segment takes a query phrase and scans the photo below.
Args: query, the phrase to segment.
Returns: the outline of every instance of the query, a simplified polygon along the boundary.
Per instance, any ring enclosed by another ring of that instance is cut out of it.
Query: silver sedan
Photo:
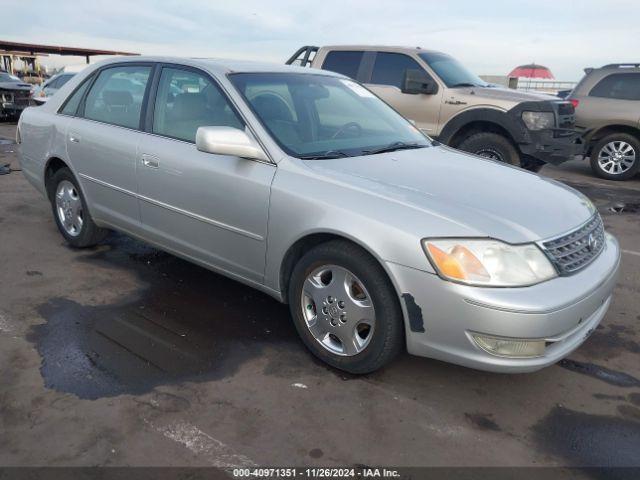
[[[603,319],[611,300],[620,258],[618,242],[604,231],[602,221],[590,201],[578,192],[543,177],[487,159],[480,159],[436,144],[360,84],[332,72],[274,65],[153,57],[138,57],[101,62],[78,74],[42,107],[26,109],[17,128],[24,176],[51,202],[53,215],[61,234],[73,247],[90,247],[101,241],[113,228],[260,290],[288,304],[301,339],[314,354],[332,366],[354,373],[370,372],[386,364],[402,350],[479,369],[508,372],[532,371],[556,362],[578,347]]]

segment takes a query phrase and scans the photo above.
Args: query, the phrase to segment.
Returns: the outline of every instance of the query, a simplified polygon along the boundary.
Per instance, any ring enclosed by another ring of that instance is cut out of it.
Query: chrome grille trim
[[[591,219],[581,226],[574,230],[568,233],[552,239],[541,242],[541,246],[543,250],[554,265],[560,275],[570,275],[579,271],[588,265],[597,258],[604,248],[605,242],[604,226],[600,216],[597,212]]]

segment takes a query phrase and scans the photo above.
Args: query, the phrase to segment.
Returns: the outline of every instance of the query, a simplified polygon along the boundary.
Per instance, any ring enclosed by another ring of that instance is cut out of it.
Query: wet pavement
[[[517,375],[492,374],[405,355],[380,372],[360,377],[342,374],[316,361],[299,342],[285,306],[263,294],[115,232],[96,248],[81,251],[68,248],[54,227],[49,206],[17,171],[0,177],[0,356],[0,465],[217,465],[444,465],[465,466],[528,465],[621,466],[640,465],[640,212],[640,178],[619,184],[591,177],[587,162],[572,161],[559,168],[545,167],[542,173],[565,182],[589,196],[600,210],[608,230],[618,237],[624,250],[621,276],[609,314],[587,342],[568,359],[538,373]],[[18,169],[11,143],[0,144],[0,161]],[[0,138],[13,139],[15,126],[0,123]],[[598,472],[585,472],[585,476],[598,477]]]

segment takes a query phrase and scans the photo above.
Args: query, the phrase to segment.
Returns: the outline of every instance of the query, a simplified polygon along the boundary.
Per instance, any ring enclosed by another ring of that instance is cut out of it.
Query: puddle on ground
[[[255,290],[121,235],[112,234],[104,245],[78,260],[91,263],[102,262],[136,271],[149,286],[138,293],[136,298],[126,303],[98,306],[82,305],[65,298],[52,299],[37,310],[47,322],[33,327],[28,337],[35,345],[42,358],[41,372],[47,387],[86,399],[93,399],[127,393],[136,394],[147,392],[159,385],[187,381],[210,381],[233,375],[244,362],[261,354],[266,346],[275,347],[277,355],[301,354],[304,350],[297,336],[286,306]]]
[[[1,138],[0,139],[0,153],[13,153],[16,147],[15,141],[9,139]]]
[[[637,214],[640,210],[640,191],[638,190],[616,185],[609,188],[601,185],[602,184],[594,185],[563,180],[564,183],[586,195],[595,205],[602,214]]]
[[[580,348],[581,353],[586,357],[594,359],[607,359],[625,353],[640,354],[640,343],[636,341],[637,335],[634,329],[627,327],[623,325],[609,324],[605,326],[601,324],[590,336],[588,342],[585,342]]]
[[[613,416],[593,415],[557,406],[533,427],[535,441],[541,449],[554,456],[564,457],[573,466],[609,467],[614,466],[638,466],[640,462],[640,422]],[[632,478],[611,476],[614,472],[603,470],[602,475],[607,474],[606,478]],[[598,477],[598,471],[593,471],[594,476]]]
[[[590,363],[581,362],[569,359],[564,359],[559,362],[559,366],[572,371],[575,372],[593,377],[612,385],[628,388],[633,387],[640,387],[640,380],[628,374],[610,369]]]

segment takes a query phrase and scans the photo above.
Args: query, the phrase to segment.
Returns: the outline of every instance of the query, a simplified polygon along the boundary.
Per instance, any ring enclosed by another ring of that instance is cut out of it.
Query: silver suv
[[[55,222],[69,245],[86,248],[100,242],[110,229],[119,230],[287,302],[300,338],[315,355],[334,367],[361,374],[380,368],[406,346],[408,352],[482,369],[509,372],[533,371],[558,361],[579,346],[598,325],[608,309],[617,274],[620,254],[617,240],[604,232],[602,221],[590,201],[576,191],[523,170],[433,144],[423,133],[359,83],[337,73],[276,65],[148,57],[138,57],[97,63],[76,76],[43,106],[25,109],[18,126],[19,153],[25,177],[50,201]]]
[[[588,130],[586,137],[591,166],[596,175],[611,180],[625,180],[634,176],[640,169],[640,64],[612,64],[596,69],[585,69],[586,75],[575,88],[569,97],[575,108],[577,126]]]

